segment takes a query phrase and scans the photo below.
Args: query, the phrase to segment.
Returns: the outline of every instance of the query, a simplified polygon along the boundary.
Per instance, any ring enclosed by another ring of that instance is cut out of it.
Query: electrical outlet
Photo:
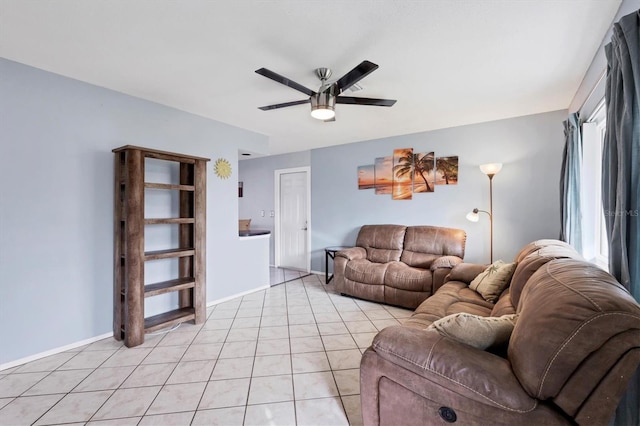
[[[271,217],[275,217],[275,212],[272,210],[271,209],[270,216]]]

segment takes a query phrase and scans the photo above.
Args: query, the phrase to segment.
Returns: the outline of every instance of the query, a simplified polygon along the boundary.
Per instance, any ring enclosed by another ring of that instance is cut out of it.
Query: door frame
[[[275,212],[274,217],[274,262],[276,267],[280,267],[280,243],[281,239],[280,212],[280,183],[281,175],[286,174],[304,172],[306,173],[306,190],[307,194],[306,207],[307,236],[306,240],[306,273],[310,272],[311,268],[311,193],[311,166],[299,167],[283,169],[278,169],[274,171],[274,196],[275,194],[274,209]]]

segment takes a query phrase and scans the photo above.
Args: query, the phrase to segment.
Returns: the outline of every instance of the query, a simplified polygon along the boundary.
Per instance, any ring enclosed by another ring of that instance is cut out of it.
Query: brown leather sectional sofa
[[[486,266],[461,263],[454,267],[442,286],[416,309],[412,317],[402,325],[385,328],[374,339],[361,360],[361,399],[364,425],[460,424],[465,425],[547,425],[566,424],[607,425],[629,380],[640,364],[640,306],[614,278],[594,265],[586,262],[567,244],[553,240],[540,240],[525,246],[515,259],[517,265],[509,286],[504,290],[496,303],[488,303],[468,285]],[[431,323],[450,314],[469,312],[484,317],[518,313],[517,319],[507,347],[500,350],[481,350],[426,328]]]
[[[424,226],[379,225],[365,225],[360,228],[355,247],[337,252],[334,261],[335,288],[341,293],[369,300],[410,308],[415,308],[423,301],[433,294],[443,283],[451,268],[463,261],[466,238],[466,233],[462,230],[449,228]]]

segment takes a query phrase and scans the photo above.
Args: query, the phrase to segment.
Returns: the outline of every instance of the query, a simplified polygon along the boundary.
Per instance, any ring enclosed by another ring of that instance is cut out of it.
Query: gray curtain
[[[580,197],[581,168],[582,160],[582,140],[580,128],[580,121],[578,113],[572,113],[564,123],[565,143],[563,154],[560,182],[560,198],[561,222],[560,239],[572,245],[578,252],[582,253],[582,217]]]
[[[609,245],[609,270],[631,293],[636,299],[640,301],[640,229],[639,225],[640,177],[640,106],[640,36],[639,32],[640,10],[622,18],[614,25],[611,43],[604,48],[607,58],[606,88],[607,126],[604,144],[602,170],[602,198]],[[640,375],[637,371],[616,412],[615,423],[621,425],[640,425]]]

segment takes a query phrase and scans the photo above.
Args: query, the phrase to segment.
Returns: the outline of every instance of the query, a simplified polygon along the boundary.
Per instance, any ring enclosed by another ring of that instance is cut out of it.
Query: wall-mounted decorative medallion
[[[226,179],[230,177],[232,172],[231,165],[226,159],[220,158],[214,163],[214,170],[217,176],[223,179]]]

